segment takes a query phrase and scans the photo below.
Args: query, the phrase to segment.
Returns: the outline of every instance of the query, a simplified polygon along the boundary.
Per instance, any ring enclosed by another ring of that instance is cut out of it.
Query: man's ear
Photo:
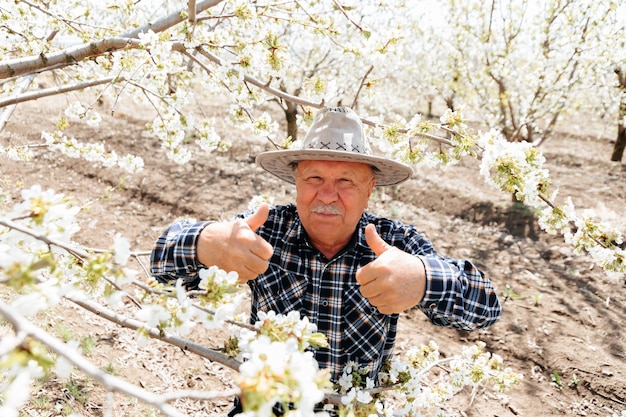
[[[374,176],[371,181],[371,182],[368,194],[368,199],[371,195],[371,193],[372,193],[376,183],[376,177]]]
[[[369,208],[369,201],[375,185],[376,183],[376,179],[374,178],[376,177],[372,178],[370,186],[368,191],[368,195],[364,210]]]

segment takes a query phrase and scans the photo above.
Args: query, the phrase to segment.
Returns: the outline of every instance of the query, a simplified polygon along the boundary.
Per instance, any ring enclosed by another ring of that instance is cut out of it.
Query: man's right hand
[[[269,214],[269,208],[268,204],[262,204],[252,216],[244,220],[240,219],[232,222],[220,222],[212,223],[205,227],[199,237],[197,245],[197,260],[208,267],[215,265],[228,272],[233,271],[238,272],[240,283],[244,283],[256,277],[267,270],[269,264],[269,260],[273,254],[273,247],[266,241],[255,233],[256,229],[265,223]]]

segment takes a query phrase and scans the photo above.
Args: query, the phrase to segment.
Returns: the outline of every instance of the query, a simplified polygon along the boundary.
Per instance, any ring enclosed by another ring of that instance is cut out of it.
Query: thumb
[[[390,248],[390,245],[383,240],[378,234],[374,225],[372,224],[368,224],[365,229],[365,238],[368,245],[373,251],[377,257],[383,253]]]
[[[245,219],[246,222],[250,228],[254,231],[257,229],[267,221],[269,213],[269,205],[263,203],[252,215]]]

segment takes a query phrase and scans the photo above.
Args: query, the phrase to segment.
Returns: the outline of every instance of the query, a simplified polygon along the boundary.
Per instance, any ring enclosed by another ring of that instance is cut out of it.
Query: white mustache
[[[322,204],[316,206],[312,208],[312,212],[314,213],[323,214],[340,215],[341,211],[333,205],[328,205]]]

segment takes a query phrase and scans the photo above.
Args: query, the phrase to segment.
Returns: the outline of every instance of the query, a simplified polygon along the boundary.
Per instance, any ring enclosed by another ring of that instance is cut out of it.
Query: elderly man
[[[373,187],[398,184],[412,176],[411,167],[372,154],[360,119],[351,109],[340,107],[321,109],[299,149],[264,152],[255,161],[263,168],[296,186],[296,204],[270,208],[266,204],[249,216],[228,222],[179,222],[170,227],[157,241],[152,253],[152,272],[158,280],[167,281],[182,277],[190,287],[198,284],[198,269],[214,265],[228,271],[237,271],[241,282],[248,282],[252,292],[251,322],[256,321],[258,311],[273,311],[284,314],[294,310],[309,318],[327,338],[329,345],[314,352],[321,367],[329,369],[333,382],[338,380],[346,363],[352,360],[368,370],[370,377],[375,378],[386,360],[392,357],[399,313],[414,307],[424,312],[434,324],[468,330],[486,327],[497,321],[501,314],[501,306],[492,284],[470,261],[449,259],[437,253],[430,241],[413,226],[366,212]]]

